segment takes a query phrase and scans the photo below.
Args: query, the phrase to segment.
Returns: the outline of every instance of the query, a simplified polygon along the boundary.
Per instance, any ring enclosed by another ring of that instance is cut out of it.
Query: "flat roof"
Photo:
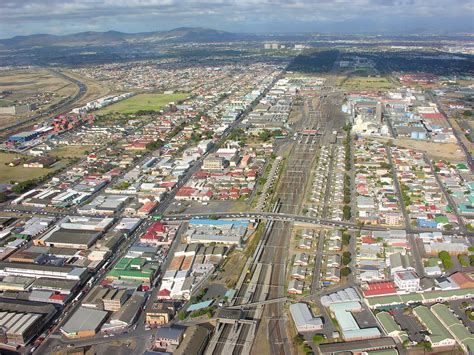
[[[187,309],[188,312],[190,312],[205,308],[209,307],[214,301],[213,299],[205,301],[204,301],[190,305]]]
[[[156,336],[157,339],[163,338],[164,339],[178,339],[184,332],[186,328],[185,327],[177,326],[173,326],[169,327],[161,327],[157,329]]]
[[[45,241],[48,243],[72,244],[76,245],[81,244],[85,245],[89,245],[96,239],[97,239],[100,233],[93,231],[81,230],[63,229],[59,229],[51,234]]]
[[[189,221],[189,225],[231,225],[248,226],[249,222],[248,220],[225,220],[199,219],[192,219],[190,220]]]
[[[100,326],[108,315],[108,312],[104,311],[87,308],[83,307],[79,307],[76,311],[61,328],[62,331],[68,334],[73,334],[82,331],[92,330],[95,332]]]

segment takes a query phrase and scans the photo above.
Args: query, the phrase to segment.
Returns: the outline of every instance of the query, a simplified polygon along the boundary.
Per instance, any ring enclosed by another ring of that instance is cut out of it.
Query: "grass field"
[[[102,109],[97,112],[99,114],[104,114],[113,112],[124,113],[133,113],[137,112],[141,110],[152,110],[157,111],[169,103],[173,102],[175,103],[181,100],[183,100],[189,96],[187,93],[178,93],[174,94],[140,94],[127,99],[109,106]]]
[[[6,107],[10,106],[14,104],[15,103],[9,100],[0,99],[0,107]]]
[[[54,156],[60,158],[81,158],[85,156],[87,151],[91,152],[94,147],[95,146],[77,146],[73,145],[75,146],[64,146],[53,150],[49,152],[49,155]]]
[[[341,80],[342,89],[348,91],[373,91],[386,90],[391,89],[397,87],[390,80],[385,77],[370,77],[356,76],[352,76],[346,79]]]
[[[59,165],[55,168],[25,168],[22,166],[9,167],[4,164],[8,163],[18,156],[18,155],[7,153],[0,153],[0,183],[10,183],[11,180],[18,181],[24,181],[39,178],[59,168]]]

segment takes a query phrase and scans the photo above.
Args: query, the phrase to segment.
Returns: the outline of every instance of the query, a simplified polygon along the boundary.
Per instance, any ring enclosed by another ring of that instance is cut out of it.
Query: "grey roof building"
[[[289,309],[296,328],[298,332],[302,332],[320,330],[323,328],[323,320],[319,317],[313,317],[308,307],[305,303],[296,303],[291,305],[290,305]]]
[[[107,316],[108,312],[100,310],[92,309],[83,307],[79,307],[73,315],[69,319],[61,328],[61,332],[67,337],[73,338],[86,337],[94,335],[99,331]]]

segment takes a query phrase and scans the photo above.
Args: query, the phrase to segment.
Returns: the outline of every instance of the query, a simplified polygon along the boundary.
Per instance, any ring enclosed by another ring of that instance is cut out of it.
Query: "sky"
[[[440,34],[457,32],[474,33],[474,0],[205,0],[201,1],[189,0],[0,0],[0,38],[40,33],[65,34],[86,31],[100,31],[115,30],[125,32],[141,32],[167,30],[179,27],[203,27],[235,32],[281,33],[286,32],[354,33],[389,34],[432,33]]]

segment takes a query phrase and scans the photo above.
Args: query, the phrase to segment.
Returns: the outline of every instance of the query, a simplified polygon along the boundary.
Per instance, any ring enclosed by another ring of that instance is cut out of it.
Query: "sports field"
[[[109,106],[102,109],[97,112],[99,114],[104,114],[113,112],[122,113],[135,113],[139,111],[150,111],[148,110],[159,111],[163,107],[170,103],[176,103],[187,98],[190,95],[186,93],[175,93],[173,94],[140,94],[127,99]]]

